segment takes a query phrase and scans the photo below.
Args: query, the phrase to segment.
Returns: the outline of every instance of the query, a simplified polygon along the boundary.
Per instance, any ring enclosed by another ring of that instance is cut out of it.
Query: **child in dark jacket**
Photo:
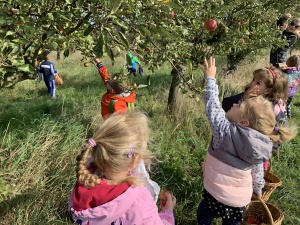
[[[224,224],[236,225],[242,220],[246,205],[250,203],[253,191],[251,171],[253,165],[260,164],[271,157],[273,143],[278,144],[291,139],[296,135],[296,129],[280,125],[276,125],[276,122],[271,102],[261,96],[246,99],[239,104],[234,104],[230,110],[226,112],[221,108],[218,97],[219,93],[215,78],[216,72],[215,59],[211,57],[209,61],[204,60],[204,66],[200,66],[206,78],[206,91],[205,96],[206,110],[206,114],[210,123],[213,135],[203,167],[204,183],[203,199],[198,207],[197,218],[199,225],[211,225],[213,217],[221,217]]]
[[[50,56],[48,55],[47,55],[44,61],[39,65],[38,69],[38,73],[39,73],[43,74],[43,78],[48,91],[49,95],[54,98],[56,94],[55,80],[54,77],[56,75],[54,65],[50,60]]]

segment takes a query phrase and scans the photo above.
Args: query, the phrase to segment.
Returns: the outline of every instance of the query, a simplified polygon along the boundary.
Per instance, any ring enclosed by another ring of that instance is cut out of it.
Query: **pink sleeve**
[[[175,220],[173,212],[170,210],[164,210],[160,213],[159,214],[159,215],[161,219],[165,225],[175,225]]]

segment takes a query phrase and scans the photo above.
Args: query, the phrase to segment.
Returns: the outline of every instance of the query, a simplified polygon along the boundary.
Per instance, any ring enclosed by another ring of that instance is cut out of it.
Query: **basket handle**
[[[270,157],[269,162],[269,166],[267,170],[268,172],[272,172],[273,162],[272,164],[272,160]]]
[[[274,225],[274,221],[271,213],[268,207],[265,203],[261,198],[262,197],[257,196],[257,199],[261,202],[267,213],[269,218],[270,224],[270,225]]]

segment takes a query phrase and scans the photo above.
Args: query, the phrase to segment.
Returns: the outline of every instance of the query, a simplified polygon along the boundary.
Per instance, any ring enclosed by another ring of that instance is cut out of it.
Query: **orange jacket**
[[[102,96],[101,105],[101,113],[103,118],[104,118],[108,117],[111,113],[116,112],[125,113],[128,109],[132,107],[136,100],[136,92],[133,90],[129,95],[124,93],[124,98],[121,93],[119,95],[112,93],[107,89],[107,92]],[[106,66],[102,66],[98,71],[106,87],[107,82],[110,78],[110,76],[107,70]]]

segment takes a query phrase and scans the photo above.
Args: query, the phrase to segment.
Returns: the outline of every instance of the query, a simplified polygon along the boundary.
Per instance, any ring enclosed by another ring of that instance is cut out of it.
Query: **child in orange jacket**
[[[126,84],[122,85],[122,84],[112,80],[107,70],[107,67],[101,62],[99,58],[95,58],[96,65],[98,69],[98,71],[103,81],[103,82],[106,86],[107,91],[106,92],[102,97],[101,104],[101,113],[103,118],[105,119],[110,115],[115,112],[125,113],[128,109],[133,109],[135,101],[136,101],[136,91],[134,90],[130,91],[126,86],[128,85]]]

